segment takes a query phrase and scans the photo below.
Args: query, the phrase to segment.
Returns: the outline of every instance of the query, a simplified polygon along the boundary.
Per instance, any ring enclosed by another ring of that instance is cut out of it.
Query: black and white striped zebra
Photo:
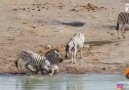
[[[66,53],[65,57],[68,58],[66,57],[71,57],[71,61],[75,63],[76,63],[76,59],[77,53],[80,49],[81,58],[83,58],[82,51],[83,45],[84,47],[85,38],[83,34],[81,33],[76,33],[70,40],[66,46],[66,51],[65,49]]]
[[[49,72],[49,68],[47,68],[51,65],[50,64],[49,60],[45,57],[41,56],[38,54],[30,50],[26,50],[28,51],[22,51],[20,55],[20,57],[25,63],[25,68],[34,73],[38,73],[40,71],[43,73],[41,69],[45,70]],[[33,68],[35,68],[36,71],[32,71],[29,67],[30,64]]]
[[[124,12],[120,12],[118,15],[117,21],[117,25],[116,30],[118,30],[118,36],[120,40],[121,36],[120,34],[122,34],[122,37],[125,38],[124,31],[125,25],[128,24],[129,24],[129,13]]]
[[[25,68],[29,70],[34,73],[38,73],[40,70],[42,74],[44,70],[49,72],[49,68],[47,68],[51,65],[49,64],[56,64],[62,62],[63,60],[59,53],[60,52],[56,49],[53,49],[51,50],[44,55],[46,56],[40,56],[40,55],[29,50],[27,51],[22,51],[22,52],[19,59],[16,64],[17,66],[18,68],[18,66],[23,67],[24,67],[25,64]],[[35,71],[30,70],[29,65],[31,65],[34,69],[35,67]],[[25,62],[24,63],[24,64],[21,63]]]

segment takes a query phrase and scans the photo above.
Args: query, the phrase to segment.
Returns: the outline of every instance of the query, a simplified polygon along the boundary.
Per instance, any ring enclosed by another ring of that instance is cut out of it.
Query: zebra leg
[[[33,73],[38,74],[38,73],[41,69],[38,68],[40,67],[35,67],[36,71],[34,72],[33,70]]]
[[[77,48],[75,48],[74,53],[74,64],[76,64],[76,58],[77,52]]]
[[[124,32],[125,24],[123,24],[123,27],[122,25],[121,30],[123,38],[125,38]]]
[[[26,65],[25,63],[25,68],[32,72],[32,73],[36,73],[33,71],[28,67],[29,63],[27,63]]]
[[[71,58],[71,62],[73,62],[74,56],[73,51],[71,54],[72,60]]]
[[[83,54],[82,56],[83,51],[82,53],[82,49],[81,47],[80,56],[81,54],[81,59],[83,59]]]
[[[118,29],[118,36],[119,38],[117,39],[121,39],[120,35],[120,31],[122,30]]]
[[[119,25],[118,32],[118,39],[121,39],[122,28],[124,24],[122,23],[116,23]]]
[[[41,72],[41,74],[48,74],[52,71],[50,71],[44,69],[40,70]]]
[[[41,71],[42,74],[47,74],[50,73],[50,68],[49,70],[48,66],[43,66],[45,67],[42,67],[40,71]],[[44,73],[44,72],[45,72],[46,73]]]
[[[54,70],[52,69],[50,74],[48,75],[53,75],[54,74]]]

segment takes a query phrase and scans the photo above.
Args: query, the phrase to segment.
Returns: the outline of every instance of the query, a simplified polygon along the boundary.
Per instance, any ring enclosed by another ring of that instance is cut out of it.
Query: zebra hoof
[[[82,59],[83,59],[83,57],[79,58]]]
[[[76,62],[73,63],[76,64]]]
[[[72,59],[70,62],[71,63],[73,63]]]

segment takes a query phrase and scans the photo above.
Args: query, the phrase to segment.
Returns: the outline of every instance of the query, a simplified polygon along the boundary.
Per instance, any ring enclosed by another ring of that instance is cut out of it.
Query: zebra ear
[[[60,51],[57,49],[52,49],[54,50],[58,52]]]
[[[60,50],[56,49],[57,52],[60,52],[58,51]]]

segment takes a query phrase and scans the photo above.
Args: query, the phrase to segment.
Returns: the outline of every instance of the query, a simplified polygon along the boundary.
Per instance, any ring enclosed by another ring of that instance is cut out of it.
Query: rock
[[[119,54],[116,52],[111,52],[112,57],[113,56],[117,56]]]
[[[98,16],[94,16],[91,18],[98,18]]]
[[[17,9],[13,9],[13,11],[17,11]]]
[[[106,70],[105,66],[104,68],[103,66],[102,70]]]
[[[22,8],[22,10],[27,10],[24,8]]]
[[[41,11],[39,8],[38,11]]]

